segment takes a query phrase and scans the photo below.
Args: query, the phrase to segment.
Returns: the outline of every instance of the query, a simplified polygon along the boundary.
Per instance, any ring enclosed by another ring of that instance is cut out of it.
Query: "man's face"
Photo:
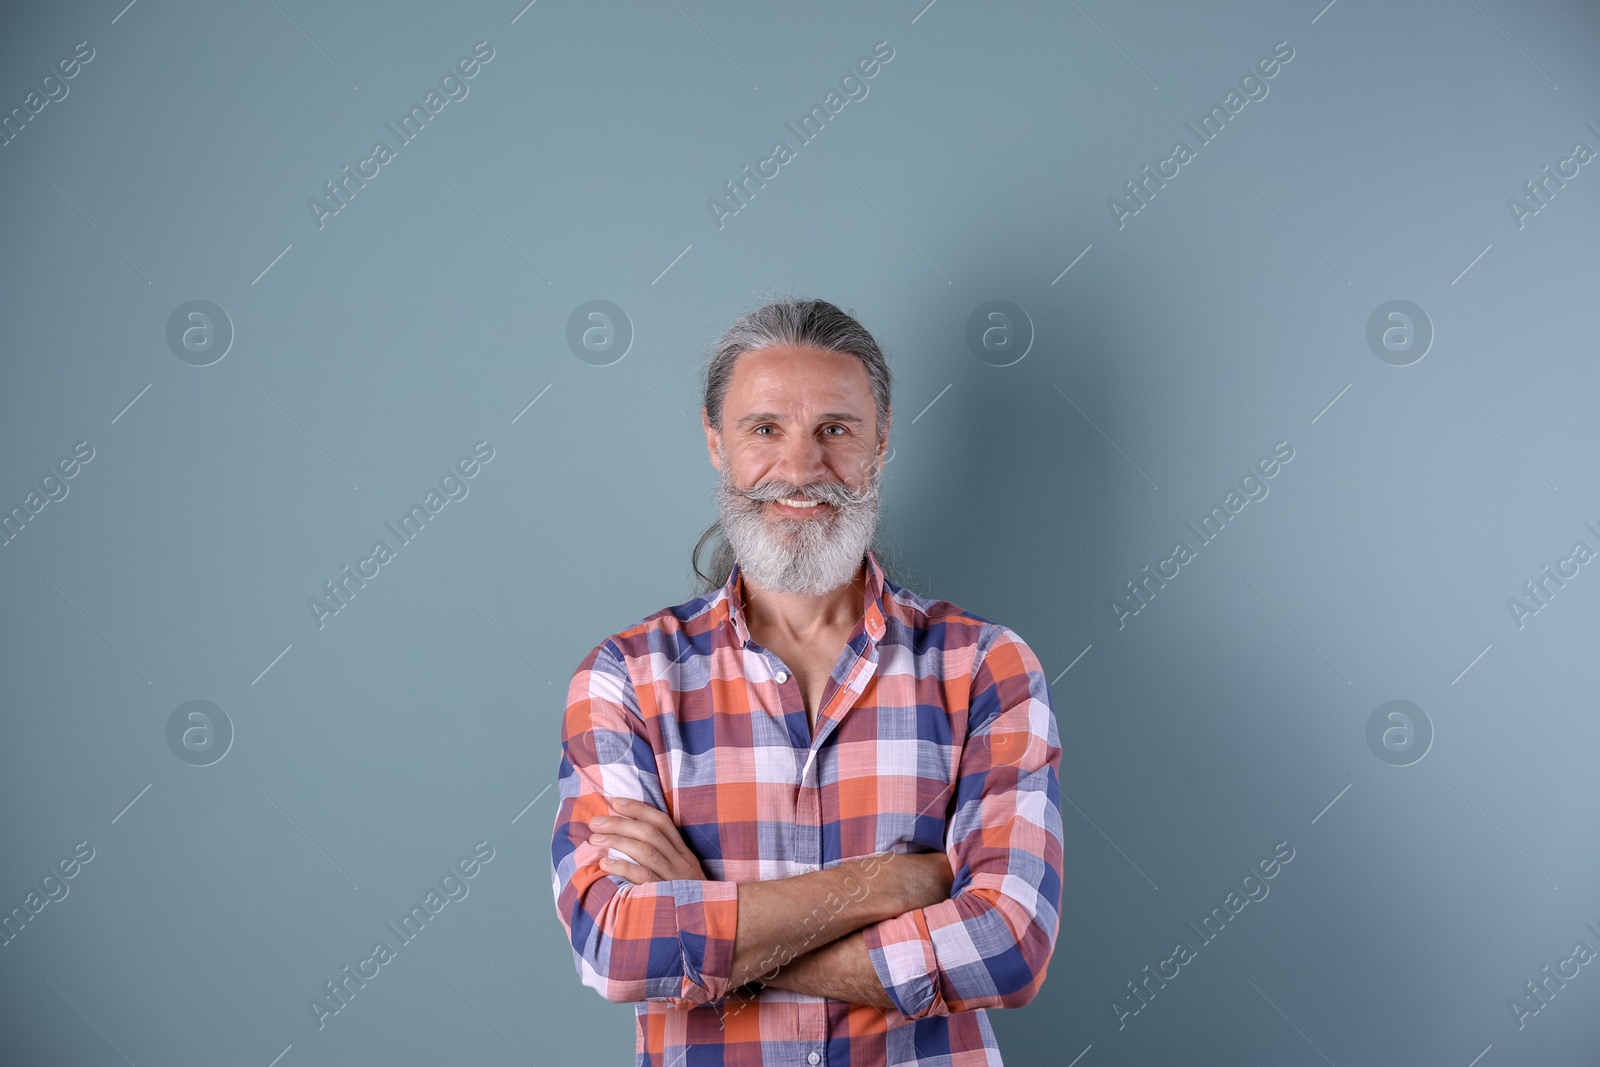
[[[887,419],[880,435],[870,383],[864,364],[855,355],[787,345],[750,352],[739,356],[723,404],[722,431],[711,428],[702,410],[709,454],[718,474],[717,498],[723,530],[746,577],[756,586],[773,591],[820,595],[850,581],[876,530],[879,509],[881,464],[887,442]],[[809,508],[782,503],[784,499],[813,503]]]

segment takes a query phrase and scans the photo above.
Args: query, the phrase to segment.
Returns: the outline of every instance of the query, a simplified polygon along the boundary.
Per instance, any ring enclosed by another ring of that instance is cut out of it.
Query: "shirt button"
[[[819,1064],[821,1061],[821,1055],[816,1051],[811,1051],[807,1057],[807,1063],[813,1065]]]
[[[787,682],[789,675],[787,671],[780,669],[775,673],[775,680],[781,684]],[[809,1061],[813,1063],[819,1062],[816,1060]]]

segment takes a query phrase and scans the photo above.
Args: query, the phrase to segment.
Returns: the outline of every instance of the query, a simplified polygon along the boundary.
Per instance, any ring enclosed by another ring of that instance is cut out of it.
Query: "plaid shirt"
[[[740,568],[715,592],[657,612],[600,643],[578,665],[567,692],[551,863],[553,892],[581,980],[611,1001],[636,1003],[636,1064],[654,1067],[1002,1063],[986,1010],[1029,1002],[1043,983],[1058,929],[1063,857],[1057,728],[1041,663],[1016,633],[944,601],[929,600],[889,582],[869,551],[863,614],[824,687],[814,735],[797,681],[776,654],[753,641],[741,612]],[[927,852],[945,850],[955,876],[950,900],[861,928],[873,967],[897,1011],[765,987],[730,987],[739,882],[785,878],[884,852]],[[607,796],[643,800],[670,814],[710,880],[667,880],[638,885],[600,870],[598,860],[625,852],[588,843],[590,820],[608,813]]]

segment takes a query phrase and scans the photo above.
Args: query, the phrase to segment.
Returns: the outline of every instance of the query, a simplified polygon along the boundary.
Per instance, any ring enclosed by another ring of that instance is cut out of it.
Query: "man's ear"
[[[714,469],[721,472],[721,461],[719,456],[720,434],[710,423],[706,410],[703,406],[700,410],[702,419],[702,427],[706,437],[708,456]]]

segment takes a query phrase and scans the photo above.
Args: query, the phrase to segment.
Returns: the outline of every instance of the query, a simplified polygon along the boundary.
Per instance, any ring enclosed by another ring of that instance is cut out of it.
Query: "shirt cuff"
[[[943,1001],[938,992],[938,963],[922,909],[916,909],[863,928],[863,938],[879,981],[902,1015],[912,1019],[944,1013]]]
[[[738,886],[735,882],[684,879],[671,882],[679,944],[683,963],[683,999],[695,1004],[717,1001],[726,995],[731,974],[738,913]]]

